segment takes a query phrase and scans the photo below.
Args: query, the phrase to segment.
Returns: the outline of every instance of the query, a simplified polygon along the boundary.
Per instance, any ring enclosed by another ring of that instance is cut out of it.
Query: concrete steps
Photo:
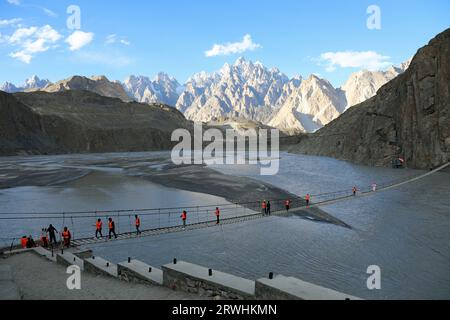
[[[163,274],[162,270],[153,267],[138,260],[133,260],[122,262],[118,264],[118,270],[119,276],[122,280],[129,281],[147,282],[153,285],[163,285]]]
[[[31,251],[40,256],[44,257],[49,260],[53,262],[56,262],[56,254],[53,252],[46,249],[42,247],[36,247],[31,250]]]
[[[117,265],[104,259],[100,257],[91,256],[93,257],[84,259],[84,270],[91,273],[103,275],[112,277],[117,278],[118,276],[118,270]]]
[[[73,253],[66,251],[68,250],[63,250],[65,251],[56,254],[56,261],[57,263],[67,267],[67,266],[76,265],[82,270],[84,270],[84,260],[79,258],[75,255]]]
[[[177,289],[191,293],[196,293],[212,297],[218,296],[224,299],[237,299],[242,300],[249,299],[253,299],[255,294],[255,282],[250,280],[215,270],[210,269],[197,265],[182,261],[162,266],[163,274],[163,285],[172,288]]]
[[[292,277],[288,277],[281,275],[277,275],[273,279],[263,278],[256,280],[255,294],[256,298],[260,299],[279,300],[355,300],[360,300],[362,299],[330,289],[306,282],[297,278]]]
[[[151,285],[162,285],[171,289],[194,293],[211,298],[217,298],[233,300],[246,300],[250,299],[271,300],[360,300],[360,298],[303,281],[293,277],[278,275],[271,279],[263,278],[254,281],[239,277],[230,274],[182,261],[164,265],[161,269],[155,268],[143,262],[133,259],[115,264],[100,257],[92,257],[92,251],[79,251],[76,247],[57,252],[53,252],[41,247],[29,249],[21,249],[3,253],[7,256],[29,252],[33,253],[64,266],[77,265],[81,270],[130,282],[132,281],[141,282]],[[5,299],[20,299],[20,295],[12,279],[12,274],[10,270],[0,270],[0,298]]]

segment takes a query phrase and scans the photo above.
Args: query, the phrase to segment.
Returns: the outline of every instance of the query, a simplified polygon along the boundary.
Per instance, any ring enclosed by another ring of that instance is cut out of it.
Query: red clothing
[[[23,249],[27,247],[28,239],[26,237],[22,237],[24,238],[21,238],[21,246]]]

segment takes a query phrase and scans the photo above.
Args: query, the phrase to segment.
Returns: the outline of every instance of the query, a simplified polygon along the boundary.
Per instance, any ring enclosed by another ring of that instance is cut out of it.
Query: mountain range
[[[0,90],[10,93],[23,91],[27,92],[32,91],[59,92],[69,90],[88,90],[104,96],[119,98],[125,102],[134,101],[150,104],[161,103],[172,106],[182,112],[188,120],[209,122],[227,118],[234,119],[242,118],[259,122],[265,125],[278,128],[285,133],[292,134],[303,132],[313,132],[321,128],[336,118],[349,108],[374,96],[380,87],[408,69],[410,60],[398,66],[393,66],[384,71],[374,71],[362,70],[351,74],[348,80],[339,88],[334,88],[330,82],[315,75],[310,75],[307,79],[297,76],[290,78],[276,68],[267,68],[262,63],[249,61],[241,57],[232,65],[226,64],[218,71],[210,74],[205,72],[194,74],[183,86],[174,78],[164,73],[160,73],[152,79],[148,77],[131,75],[122,82],[109,80],[104,76],[87,77],[75,76],[53,83],[34,76],[26,80],[24,85],[18,87],[8,82],[0,86]]]

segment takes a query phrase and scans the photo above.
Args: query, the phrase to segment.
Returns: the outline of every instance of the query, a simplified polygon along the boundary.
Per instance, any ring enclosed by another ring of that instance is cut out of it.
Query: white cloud
[[[19,52],[14,52],[9,54],[9,56],[25,63],[28,64],[31,62],[32,56],[24,51],[17,51]]]
[[[53,11],[47,8],[43,8],[41,9],[45,12],[44,13],[51,17],[57,17],[57,14]]]
[[[31,27],[27,28],[22,28],[16,29],[14,33],[9,37],[9,42],[15,44],[20,44],[23,40],[28,38],[34,35],[36,32],[38,28],[36,27]]]
[[[75,31],[70,36],[66,38],[65,42],[69,44],[70,48],[68,48],[72,51],[76,51],[80,49],[88,44],[92,41],[94,37],[94,33],[91,32]]]
[[[12,25],[16,25],[18,23],[22,21],[22,19],[20,18],[16,18],[12,19],[0,20],[0,27],[3,27]]]
[[[122,37],[120,37],[115,34],[111,34],[106,37],[105,44],[108,45],[116,43],[120,43],[124,45],[129,46],[131,43],[129,41]]]
[[[61,37],[61,35],[49,25],[42,26],[44,27],[40,27],[18,28],[8,39],[8,41],[11,45],[19,47],[17,51],[10,53],[9,56],[25,63],[29,64],[36,53],[47,51],[51,45],[57,42]]]
[[[20,5],[21,3],[21,1],[19,0],[7,0],[8,3],[15,5]]]
[[[131,44],[130,42],[124,39],[121,39],[120,42],[122,44],[128,46]]]
[[[246,34],[241,42],[230,43],[222,44],[216,44],[209,50],[205,52],[205,57],[210,57],[240,53],[247,51],[252,51],[262,47],[261,45],[254,43],[251,38],[251,34]]]
[[[326,67],[326,71],[331,72],[336,70],[336,67],[347,68],[360,68],[367,69],[373,71],[382,69],[392,64],[390,56],[384,56],[380,54],[373,51],[342,51],[340,52],[330,52],[322,53],[319,59],[316,59],[320,62],[324,61],[327,65]]]
[[[104,65],[110,67],[119,68],[127,66],[133,63],[133,60],[128,57],[121,54],[112,50],[107,51],[103,50],[106,52],[82,51],[76,52],[72,58],[76,62],[91,65],[89,64],[98,65]]]

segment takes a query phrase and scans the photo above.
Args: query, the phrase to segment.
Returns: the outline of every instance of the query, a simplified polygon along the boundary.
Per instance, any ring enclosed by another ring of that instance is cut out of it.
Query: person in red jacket
[[[217,221],[216,224],[219,224],[220,222],[220,211],[218,207],[216,207],[215,213]]]
[[[267,212],[267,204],[265,199],[262,203],[262,213],[264,216]]]
[[[285,202],[285,206],[287,213],[289,211],[290,207],[291,200],[290,202],[290,200],[286,200]]]
[[[100,218],[99,218],[96,223],[96,229],[95,236],[98,240],[99,237],[98,236],[99,234],[101,239],[103,237],[102,232],[102,222]]]
[[[182,219],[183,225],[183,229],[186,227],[187,213],[186,211],[183,211],[181,216],[180,216]]]
[[[141,225],[140,219],[138,215],[135,215],[135,224],[137,235],[141,234],[140,227],[140,223]]]
[[[306,202],[306,206],[308,207],[310,203],[310,197],[311,199],[310,194],[307,194],[305,198]]]
[[[110,218],[108,219],[109,223],[108,221],[109,233],[109,239],[111,239],[112,235],[113,233],[116,240],[117,239],[117,235],[115,231],[115,224],[113,220],[111,219],[113,218]]]
[[[70,247],[71,235],[71,234],[67,227],[64,227],[64,229],[62,233],[63,240],[65,248],[66,247]]]
[[[21,245],[22,249],[23,249],[27,248],[28,240],[27,236],[23,236],[21,239]]]

